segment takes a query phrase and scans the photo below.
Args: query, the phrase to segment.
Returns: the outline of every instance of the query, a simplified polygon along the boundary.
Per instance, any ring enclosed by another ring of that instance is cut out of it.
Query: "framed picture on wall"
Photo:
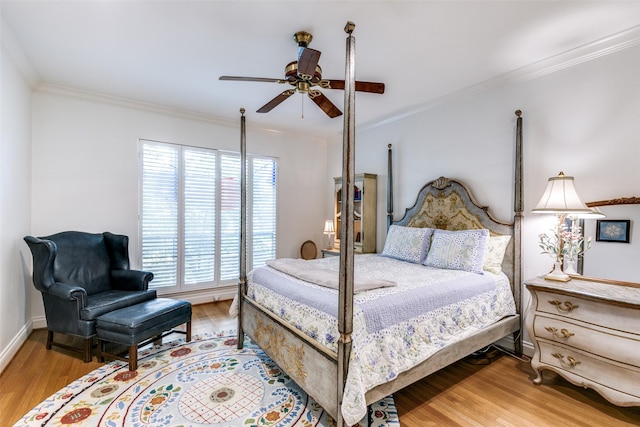
[[[629,243],[630,239],[630,220],[597,220],[596,231],[596,241],[609,242]]]

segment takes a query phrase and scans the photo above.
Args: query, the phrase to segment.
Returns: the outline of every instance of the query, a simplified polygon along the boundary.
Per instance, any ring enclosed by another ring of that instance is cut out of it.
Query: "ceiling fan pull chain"
[[[301,118],[304,119],[304,97],[305,96],[301,95]]]

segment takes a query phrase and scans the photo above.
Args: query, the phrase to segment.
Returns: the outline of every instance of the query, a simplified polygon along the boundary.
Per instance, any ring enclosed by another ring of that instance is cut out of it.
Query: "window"
[[[239,276],[240,218],[240,154],[236,153],[142,140],[140,144],[141,197],[140,210],[141,253],[142,269],[155,273],[150,286],[164,293],[206,288],[236,282]],[[276,256],[276,231],[277,161],[273,158],[247,155],[247,270],[261,265]]]

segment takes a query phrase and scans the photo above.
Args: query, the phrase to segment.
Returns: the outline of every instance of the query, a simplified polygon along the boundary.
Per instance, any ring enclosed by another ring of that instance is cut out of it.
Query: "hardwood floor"
[[[546,370],[543,383],[537,387],[531,381],[534,375],[529,363],[507,355],[500,355],[488,365],[475,365],[461,361],[409,386],[394,395],[402,427],[439,426],[567,426],[640,426],[640,408],[623,408],[612,405],[593,391],[576,387]],[[33,407],[67,384],[101,366],[97,361],[84,364],[78,355],[55,347],[49,351],[45,350],[46,330],[35,330],[0,376],[0,426],[11,426]],[[236,322],[228,316],[229,301],[193,306],[193,334],[236,329]]]

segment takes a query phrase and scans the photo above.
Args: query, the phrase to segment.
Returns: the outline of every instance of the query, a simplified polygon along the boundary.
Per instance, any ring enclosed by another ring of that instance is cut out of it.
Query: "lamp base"
[[[563,272],[562,270],[560,261],[556,261],[554,264],[554,267],[552,271],[545,276],[544,277],[545,279],[563,282],[567,282],[571,280],[571,277]]]
[[[327,250],[333,249],[332,248],[333,246],[331,240],[331,234],[327,234],[327,244],[325,248]]]

